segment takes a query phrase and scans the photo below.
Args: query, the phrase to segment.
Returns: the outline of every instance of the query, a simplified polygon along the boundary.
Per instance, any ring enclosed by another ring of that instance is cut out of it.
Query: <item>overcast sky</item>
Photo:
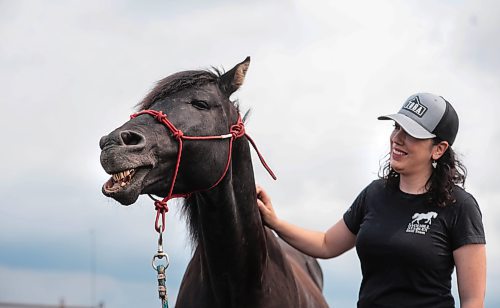
[[[249,55],[252,59],[244,86],[235,95],[244,110],[253,109],[247,129],[279,178],[275,183],[258,163],[254,163],[257,181],[269,191],[280,216],[304,227],[322,230],[336,222],[361,190],[377,177],[379,162],[387,154],[391,123],[376,121],[378,115],[396,112],[407,97],[416,92],[437,93],[452,102],[460,117],[460,130],[454,147],[470,171],[466,187],[480,203],[487,236],[488,272],[486,307],[500,307],[500,263],[500,247],[499,166],[500,114],[500,4],[495,1],[227,1],[0,1],[0,101],[3,114],[0,125],[2,131],[0,193],[0,301],[55,304],[63,297],[67,304],[84,305],[103,300],[107,307],[153,307],[158,304],[155,272],[149,266],[156,247],[153,205],[144,196],[135,204],[126,208],[100,194],[101,184],[108,179],[99,162],[98,139],[126,121],[135,104],[145,96],[157,80],[180,70],[216,67],[229,69]],[[355,307],[361,276],[355,250],[335,259],[321,261],[325,277],[325,294],[332,307]],[[174,300],[191,251],[183,221],[174,207],[168,216],[165,249],[170,254],[167,289]],[[96,275],[91,275],[94,261]]]

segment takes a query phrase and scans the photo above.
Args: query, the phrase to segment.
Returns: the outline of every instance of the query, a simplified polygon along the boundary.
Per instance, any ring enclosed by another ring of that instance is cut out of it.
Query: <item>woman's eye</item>
[[[192,102],[191,100],[191,105],[198,109],[203,110],[209,109],[209,106],[207,102],[200,100],[193,100]]]

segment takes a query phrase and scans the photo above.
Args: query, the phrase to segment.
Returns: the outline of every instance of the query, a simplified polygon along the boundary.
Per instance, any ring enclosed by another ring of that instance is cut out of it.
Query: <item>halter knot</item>
[[[167,118],[167,115],[165,114],[161,111],[160,111],[155,115],[155,119],[159,121],[159,122],[163,122],[163,120]]]
[[[161,213],[165,213],[169,211],[169,209],[166,201],[162,200],[157,200],[154,202],[155,208],[155,210]]]
[[[245,135],[245,129],[243,123],[240,121],[238,121],[238,122],[230,127],[230,132],[234,138],[239,138]]]
[[[173,137],[177,140],[181,140],[184,135],[182,131],[181,130],[177,130],[173,132]]]

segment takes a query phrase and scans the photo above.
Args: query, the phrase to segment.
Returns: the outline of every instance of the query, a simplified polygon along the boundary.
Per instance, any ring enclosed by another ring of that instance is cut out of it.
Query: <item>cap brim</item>
[[[379,120],[393,120],[397,123],[411,136],[418,139],[429,139],[437,136],[429,132],[418,123],[405,115],[398,113],[399,114],[394,114],[383,116],[378,117]]]

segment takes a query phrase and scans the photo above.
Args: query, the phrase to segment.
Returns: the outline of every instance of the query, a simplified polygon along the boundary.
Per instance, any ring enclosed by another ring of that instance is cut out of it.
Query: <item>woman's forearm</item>
[[[297,226],[287,222],[281,219],[274,229],[279,236],[288,243],[292,246],[306,254],[314,257],[321,258],[328,258],[327,250],[325,246],[325,233],[323,232],[308,230]]]
[[[321,232],[304,229],[284,221],[279,220],[275,227],[275,231],[286,241],[292,246],[309,255],[319,258],[332,258],[338,256],[354,247],[356,239],[356,237],[347,227],[343,219],[340,219],[338,222],[325,232]]]

